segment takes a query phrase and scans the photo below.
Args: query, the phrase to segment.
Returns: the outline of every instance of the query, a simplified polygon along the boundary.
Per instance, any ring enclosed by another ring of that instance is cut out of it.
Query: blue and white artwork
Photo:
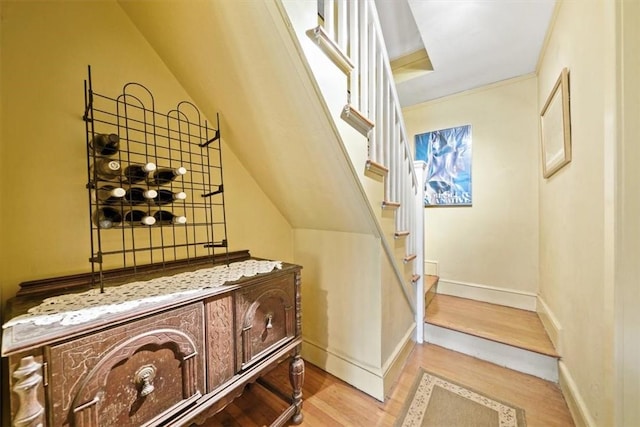
[[[472,149],[471,124],[419,134],[415,138],[416,148],[415,152],[416,160],[423,160],[427,162],[424,206],[472,206],[472,178],[471,171]]]

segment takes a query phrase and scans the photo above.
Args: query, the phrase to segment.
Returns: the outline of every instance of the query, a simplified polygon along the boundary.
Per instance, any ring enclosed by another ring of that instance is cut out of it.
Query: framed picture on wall
[[[564,68],[554,86],[540,114],[540,122],[542,153],[543,176],[547,179],[571,161],[571,132],[570,117],[569,84],[569,73],[567,68]]]
[[[426,171],[425,194],[424,207],[443,206],[472,206],[472,176],[471,172],[472,150],[471,125],[465,125],[456,127],[438,130],[420,134],[415,136],[415,150],[416,160],[424,160],[427,164]]]

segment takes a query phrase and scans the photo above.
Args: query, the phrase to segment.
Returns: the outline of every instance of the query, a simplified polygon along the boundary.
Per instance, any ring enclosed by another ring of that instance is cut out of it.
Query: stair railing
[[[314,31],[315,38],[320,46],[349,77],[347,101],[342,117],[369,139],[367,167],[385,177],[385,190],[383,208],[395,209],[396,230],[394,238],[406,240],[406,255],[403,262],[413,262],[413,274],[411,280],[416,292],[411,300],[416,316],[417,341],[422,343],[424,314],[424,233],[423,218],[424,182],[422,173],[416,173],[388,56],[374,0],[319,0],[319,25]]]

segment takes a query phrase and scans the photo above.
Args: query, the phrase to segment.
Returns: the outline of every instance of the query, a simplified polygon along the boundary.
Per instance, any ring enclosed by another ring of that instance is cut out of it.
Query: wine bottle
[[[106,156],[111,156],[117,153],[119,149],[119,135],[112,133],[108,134],[95,134],[90,143],[91,148],[95,151],[96,154]]]
[[[128,210],[124,216],[124,220],[132,225],[139,225],[150,226],[155,224],[156,220],[153,216],[148,215],[147,212],[140,210]]]
[[[109,185],[104,186],[100,187],[95,191],[95,198],[105,204],[114,204],[120,201],[126,194],[126,190],[122,188]]]
[[[136,187],[132,187],[125,191],[126,193],[124,197],[127,202],[131,204],[140,204],[151,201],[157,197],[158,193],[157,191],[152,189],[146,190],[144,188]]]
[[[149,174],[147,180],[149,184],[159,186],[168,184],[174,180],[178,177],[187,174],[187,169],[183,167],[180,167],[175,169],[167,168],[159,168]]]
[[[91,176],[94,177],[94,176],[98,179],[105,180],[109,181],[117,179],[120,175],[120,171],[121,167],[119,162],[117,161],[104,158],[96,158],[95,162],[91,165]]]
[[[156,224],[164,225],[181,224],[186,224],[187,220],[185,216],[178,215],[174,215],[172,212],[164,210],[159,210],[154,212],[153,216],[156,220]]]
[[[157,196],[154,200],[154,203],[158,205],[163,205],[172,203],[178,200],[184,200],[187,198],[187,194],[184,192],[173,192],[169,190],[163,189],[159,189],[157,192]]]
[[[131,164],[127,166],[124,170],[124,181],[128,183],[133,184],[141,182],[145,180],[150,172],[156,171],[156,165],[150,162],[144,165],[138,164]]]
[[[93,217],[93,221],[95,225],[102,229],[108,229],[122,222],[122,216],[119,210],[106,206],[108,207],[102,207],[94,211]]]

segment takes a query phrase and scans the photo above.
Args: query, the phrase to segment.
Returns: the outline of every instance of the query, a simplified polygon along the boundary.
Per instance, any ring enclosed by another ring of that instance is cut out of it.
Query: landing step
[[[425,340],[432,343],[507,367],[552,381],[558,382],[557,362],[560,357],[547,335],[537,313],[463,298],[439,294],[435,294],[426,311]]]
[[[425,295],[425,309],[427,309],[433,300],[437,292],[437,285],[439,281],[439,277],[436,275],[425,275],[424,287]]]

